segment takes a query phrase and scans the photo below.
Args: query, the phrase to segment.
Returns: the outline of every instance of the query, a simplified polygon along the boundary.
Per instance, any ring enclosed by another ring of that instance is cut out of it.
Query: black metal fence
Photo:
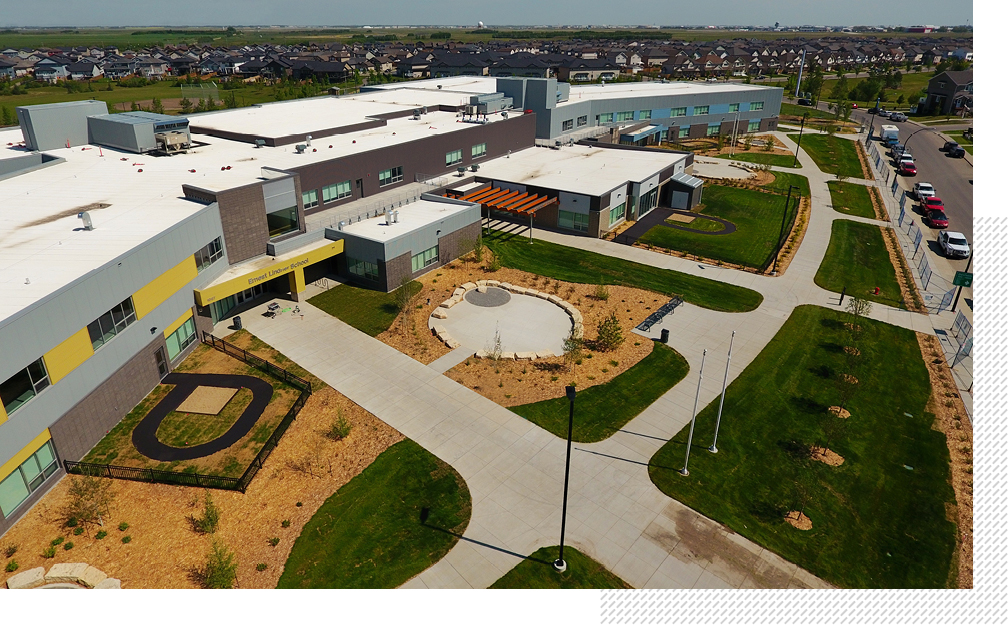
[[[301,410],[312,393],[310,382],[245,350],[204,332],[202,342],[265,372],[274,377],[300,389],[301,393],[240,478],[206,475],[191,472],[171,471],[146,468],[129,467],[64,460],[64,468],[68,474],[87,475],[144,482],[238,491],[244,493]]]

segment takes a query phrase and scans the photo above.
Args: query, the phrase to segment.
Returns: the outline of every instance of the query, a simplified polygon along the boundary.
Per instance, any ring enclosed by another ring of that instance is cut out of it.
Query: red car
[[[917,176],[917,170],[915,164],[911,162],[905,162],[901,163],[897,173],[906,176]]]
[[[944,211],[944,206],[942,200],[936,196],[929,196],[931,197],[926,197],[924,201],[921,205],[922,208],[925,212],[929,210],[935,210]]]
[[[946,228],[949,226],[947,217],[943,211],[939,209],[928,209],[926,212],[925,221],[928,225],[934,228]]]

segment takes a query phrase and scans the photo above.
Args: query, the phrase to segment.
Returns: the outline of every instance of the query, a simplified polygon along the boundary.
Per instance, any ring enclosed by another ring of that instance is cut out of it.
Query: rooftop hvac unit
[[[386,217],[385,221],[385,225],[392,225],[393,221],[392,212],[391,210],[387,211],[386,210],[385,217]]]
[[[307,147],[307,145],[303,144],[296,144],[295,149],[298,154],[302,154],[306,151]]]
[[[308,147],[312,146],[311,145],[312,136],[311,135],[307,135],[305,140]]]
[[[393,213],[393,218],[394,223],[398,223],[399,221],[399,211],[397,210],[396,209]]]
[[[186,132],[172,131],[160,132],[155,134],[155,141],[158,147],[158,150],[166,154],[171,154],[184,152],[191,146],[190,141],[190,135]]]
[[[340,221],[338,224],[338,229],[339,231],[343,231],[344,227],[345,227],[346,223],[345,221]]]
[[[265,147],[266,143],[264,139],[255,139],[254,143],[256,148],[260,148]]]

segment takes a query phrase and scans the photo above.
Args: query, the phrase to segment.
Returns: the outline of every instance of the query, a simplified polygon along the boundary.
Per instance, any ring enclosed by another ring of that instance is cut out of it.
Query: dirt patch
[[[846,409],[839,406],[830,406],[828,410],[830,414],[842,419],[846,419],[850,417],[851,413]]]
[[[869,195],[872,202],[874,212],[877,219],[883,221],[889,221],[889,218],[887,210],[879,188],[871,185],[868,189]]]
[[[686,215],[678,213],[674,213],[665,220],[668,221],[680,222],[686,224],[692,223],[697,217],[690,215]]]
[[[845,346],[843,349],[846,354],[853,356],[860,356],[860,351],[857,347],[851,346]]]
[[[237,388],[199,386],[178,406],[177,411],[210,415],[217,415],[237,392]]]
[[[843,464],[844,458],[835,452],[827,448],[814,446],[810,448],[810,457],[814,460],[821,462],[830,466],[839,466]]]
[[[785,516],[785,521],[797,529],[805,531],[810,530],[813,526],[810,518],[802,512],[796,511],[789,511]]]
[[[958,588],[973,588],[973,433],[972,426],[937,337],[917,332],[922,355],[928,368],[932,389],[927,408],[936,415],[934,427],[945,434],[950,455],[951,482],[956,496],[956,505],[950,516],[957,525],[958,531],[957,540],[958,548],[953,570],[949,576],[955,575]]]
[[[776,178],[772,171],[766,170],[758,170],[752,178],[748,179],[758,186],[768,185],[774,182]]]
[[[897,240],[896,235],[892,228],[881,228],[883,237],[890,260],[893,265],[903,301],[907,308],[913,312],[928,313],[927,309],[924,304]]]
[[[330,387],[315,391],[245,494],[227,491],[210,491],[221,512],[220,526],[215,536],[234,551],[239,565],[237,580],[240,588],[275,588],[290,549],[305,523],[331,494],[363,470],[385,449],[403,439],[402,435]],[[187,517],[201,515],[204,492],[200,489],[114,480],[115,498],[106,528],[109,534],[102,541],[86,534],[72,537],[76,547],[70,551],[58,550],[54,559],[42,559],[41,552],[55,536],[70,536],[69,529],[60,527],[55,515],[65,501],[70,478],[66,477],[5,535],[3,544],[16,543],[21,570],[63,562],[86,562],[121,580],[125,588],[193,588],[197,586],[190,572],[202,564],[212,538],[194,532]],[[349,437],[337,443],[324,436],[326,428],[342,413],[353,426]],[[121,522],[129,523],[129,529],[122,533],[115,527]],[[124,535],[132,536],[130,544],[120,542]],[[266,563],[266,571],[255,570],[258,563]],[[270,538],[280,538],[276,547],[269,545]]]
[[[849,384],[854,385],[860,384],[857,377],[850,374],[842,374],[841,376],[844,381]]]
[[[862,171],[862,178],[869,180],[873,179],[872,171],[868,161],[868,158],[863,145],[860,141],[855,141],[856,145],[856,151],[858,155]]]

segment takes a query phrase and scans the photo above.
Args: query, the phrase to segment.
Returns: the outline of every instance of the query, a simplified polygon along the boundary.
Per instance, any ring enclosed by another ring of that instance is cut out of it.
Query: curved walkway
[[[204,457],[226,449],[237,442],[250,431],[264,411],[272,397],[273,387],[266,381],[254,376],[225,374],[169,373],[161,382],[175,386],[137,425],[132,433],[132,443],[140,453],[154,460],[165,462],[188,460]],[[166,445],[157,438],[157,431],[164,418],[181,404],[198,386],[230,388],[249,388],[253,394],[252,400],[234,424],[221,436],[205,443],[191,447],[179,448]]]

